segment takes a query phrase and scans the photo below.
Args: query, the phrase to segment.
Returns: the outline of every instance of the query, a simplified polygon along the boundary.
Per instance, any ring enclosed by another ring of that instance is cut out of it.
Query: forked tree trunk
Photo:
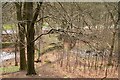
[[[25,30],[24,32],[24,27],[23,23],[18,22],[19,36],[19,43],[20,57],[20,70],[26,70],[26,63],[25,50],[25,45],[24,47],[25,41],[25,32],[24,34]],[[22,8],[21,10],[22,6],[22,3],[18,4],[19,3],[15,3],[17,11],[17,19],[18,21],[22,21]]]
[[[31,26],[31,22],[33,17],[33,2],[25,2],[26,6],[26,12],[27,26],[27,75],[29,75],[36,74],[34,64],[34,48],[35,50],[34,46],[34,42],[32,42],[30,41],[34,40],[34,36],[35,32],[34,30],[34,26]]]
[[[35,75],[36,74],[34,64],[34,51],[35,53],[34,49],[35,51],[34,42],[33,43],[34,40],[35,32],[34,25],[39,13],[41,5],[42,5],[42,2],[38,3],[37,6],[34,16],[33,15],[33,2],[25,2],[26,6],[26,12],[27,26],[27,75]]]

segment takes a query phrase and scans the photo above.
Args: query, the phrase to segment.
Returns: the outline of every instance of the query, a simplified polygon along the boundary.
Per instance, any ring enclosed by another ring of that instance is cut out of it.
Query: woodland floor
[[[76,76],[71,73],[67,73],[67,72],[62,70],[59,66],[58,67],[56,63],[55,65],[54,59],[55,61],[55,57],[53,57],[53,54],[46,54],[41,58],[42,62],[36,63],[35,62],[35,66],[37,74],[37,75],[30,76],[26,76],[26,71],[21,71],[6,73],[2,73],[2,75],[0,75],[0,78],[28,78],[32,77],[39,78],[65,78],[70,77],[74,77]],[[15,62],[14,59],[8,59],[10,60],[5,60],[7,61],[2,62],[2,66],[6,67],[10,66],[14,66]],[[47,56],[52,57],[48,60],[53,61],[53,63],[46,63],[45,60],[47,57]],[[6,49],[3,50],[5,51],[10,50],[8,49],[10,48],[6,48]],[[18,61],[19,63],[19,60]]]
[[[84,73],[78,71],[78,73],[74,73],[70,72],[72,73],[66,71],[66,70],[62,68],[57,64],[60,64],[56,61],[55,52],[54,55],[51,51],[49,54],[46,54],[41,57],[41,61],[43,62],[36,63],[35,61],[35,69],[37,73],[37,75],[30,76],[26,76],[26,71],[20,71],[8,73],[2,73],[2,75],[0,75],[0,78],[32,78],[30,77],[35,78],[86,78],[82,76],[85,76],[83,75]],[[14,66],[15,62],[14,63],[14,59],[9,59],[11,60],[7,60],[2,63],[3,66],[6,67],[10,66]],[[50,63],[46,63],[45,60],[48,60],[52,62]],[[19,60],[18,61],[19,63]]]

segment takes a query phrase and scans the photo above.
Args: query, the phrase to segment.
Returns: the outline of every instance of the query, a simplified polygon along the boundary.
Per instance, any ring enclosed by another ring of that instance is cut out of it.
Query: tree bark
[[[35,50],[34,46],[34,42],[31,43],[32,40],[34,40],[34,36],[35,32],[34,30],[34,26],[31,26],[31,22],[33,17],[33,2],[25,2],[26,6],[26,12],[27,26],[27,75],[29,75],[36,74],[34,64],[34,48]]]
[[[118,62],[120,68],[120,27],[118,29]],[[120,26],[120,1],[118,3],[118,26]],[[119,70],[120,70],[120,69],[119,68]]]
[[[18,42],[16,38],[15,43],[15,66],[18,66],[17,55],[18,48],[17,43]]]
[[[113,32],[113,35],[111,47],[109,56],[108,65],[112,65],[112,59],[114,48],[115,40],[116,32]]]
[[[26,11],[27,25],[27,75],[35,75],[36,74],[34,64],[34,55],[35,49],[33,39],[34,41],[35,32],[34,25],[36,21],[39,14],[40,8],[42,4],[42,2],[38,3],[37,6],[34,16],[33,13],[33,2],[26,2]]]
[[[18,22],[19,36],[19,43],[20,57],[20,70],[26,70],[26,63],[25,50],[25,45],[24,47],[25,41],[25,32],[23,23],[20,23],[21,20],[22,22],[22,12],[21,7],[22,9],[22,3],[15,3],[17,11],[17,20],[20,22]]]

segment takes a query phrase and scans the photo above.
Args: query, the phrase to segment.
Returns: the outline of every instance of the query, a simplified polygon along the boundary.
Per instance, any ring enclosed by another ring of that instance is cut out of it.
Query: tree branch
[[[5,2],[2,6],[3,9],[8,3],[9,2]]]
[[[50,16],[47,16],[43,17],[36,21],[37,22],[38,22],[45,18],[48,18]]]
[[[37,18],[39,14],[41,5],[42,5],[42,2],[41,2],[37,4],[37,7],[34,15],[30,26],[34,25]]]

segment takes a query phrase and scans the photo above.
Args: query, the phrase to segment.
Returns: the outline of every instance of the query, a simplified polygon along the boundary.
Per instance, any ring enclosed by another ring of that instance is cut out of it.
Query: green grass
[[[0,72],[5,73],[15,72],[19,71],[19,66],[11,66],[7,67],[2,67],[0,68]]]
[[[7,24],[3,25],[3,28],[6,30],[10,30],[15,29],[15,26],[13,25],[12,25]]]

